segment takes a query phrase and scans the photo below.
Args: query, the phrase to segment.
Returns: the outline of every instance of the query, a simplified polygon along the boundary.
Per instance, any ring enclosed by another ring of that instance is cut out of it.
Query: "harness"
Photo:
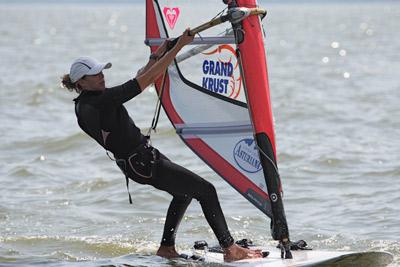
[[[111,160],[115,161],[117,165],[125,175],[126,183],[129,199],[130,204],[133,204],[131,195],[129,189],[129,169],[136,175],[141,178],[149,179],[153,177],[153,172],[152,168],[156,160],[160,159],[160,155],[159,151],[151,146],[148,141],[139,145],[126,157],[116,158],[112,158],[109,154],[107,150],[106,153]]]

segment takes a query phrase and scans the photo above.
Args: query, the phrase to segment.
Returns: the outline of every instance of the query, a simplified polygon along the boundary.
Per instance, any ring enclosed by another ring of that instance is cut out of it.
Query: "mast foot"
[[[284,259],[292,259],[293,257],[290,248],[290,244],[291,244],[290,240],[286,239],[287,240],[281,240],[278,246],[281,250],[281,258]]]

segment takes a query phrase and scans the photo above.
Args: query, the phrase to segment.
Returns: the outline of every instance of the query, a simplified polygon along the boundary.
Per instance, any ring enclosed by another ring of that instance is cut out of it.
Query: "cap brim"
[[[111,68],[112,64],[113,63],[107,62],[109,63],[102,63],[98,64],[89,70],[86,74],[87,75],[95,75],[99,73],[105,69],[107,69]]]

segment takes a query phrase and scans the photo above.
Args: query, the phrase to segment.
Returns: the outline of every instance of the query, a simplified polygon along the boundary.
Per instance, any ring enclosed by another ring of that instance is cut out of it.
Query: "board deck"
[[[254,247],[254,249],[261,249],[264,251],[269,251],[270,253],[266,258],[256,259],[248,259],[234,262],[229,264],[244,266],[264,266],[283,267],[294,266],[298,267],[325,266],[336,266],[340,267],[361,266],[369,267],[367,266],[381,267],[386,266],[393,261],[393,257],[390,253],[373,251],[369,252],[358,252],[336,251],[308,250],[304,250],[292,251],[293,259],[280,259],[280,250],[273,247]],[[204,250],[194,250],[190,253],[197,256],[203,257],[205,262],[216,263],[223,263],[223,253],[211,252]]]

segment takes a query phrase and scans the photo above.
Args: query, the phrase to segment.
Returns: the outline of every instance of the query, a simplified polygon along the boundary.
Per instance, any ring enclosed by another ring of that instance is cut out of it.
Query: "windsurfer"
[[[178,227],[187,208],[193,197],[199,201],[207,221],[211,227],[224,251],[224,258],[227,262],[247,258],[255,258],[262,257],[261,251],[245,249],[235,244],[227,226],[214,186],[202,178],[186,169],[172,162],[149,144],[129,115],[123,104],[139,94],[156,80],[167,68],[181,48],[193,40],[193,36],[189,36],[187,29],[173,47],[168,50],[168,42],[163,43],[151,56],[146,66],[140,70],[135,78],[119,86],[106,89],[103,70],[111,67],[111,63],[102,64],[91,58],[81,57],[74,61],[70,69],[70,73],[63,76],[62,84],[71,91],[75,90],[79,95],[75,100],[75,110],[79,126],[105,149],[112,152],[120,168],[128,178],[141,184],[147,184],[169,193],[173,196],[167,213],[162,240],[157,255],[167,258],[173,258],[179,256],[175,248],[175,238]]]

